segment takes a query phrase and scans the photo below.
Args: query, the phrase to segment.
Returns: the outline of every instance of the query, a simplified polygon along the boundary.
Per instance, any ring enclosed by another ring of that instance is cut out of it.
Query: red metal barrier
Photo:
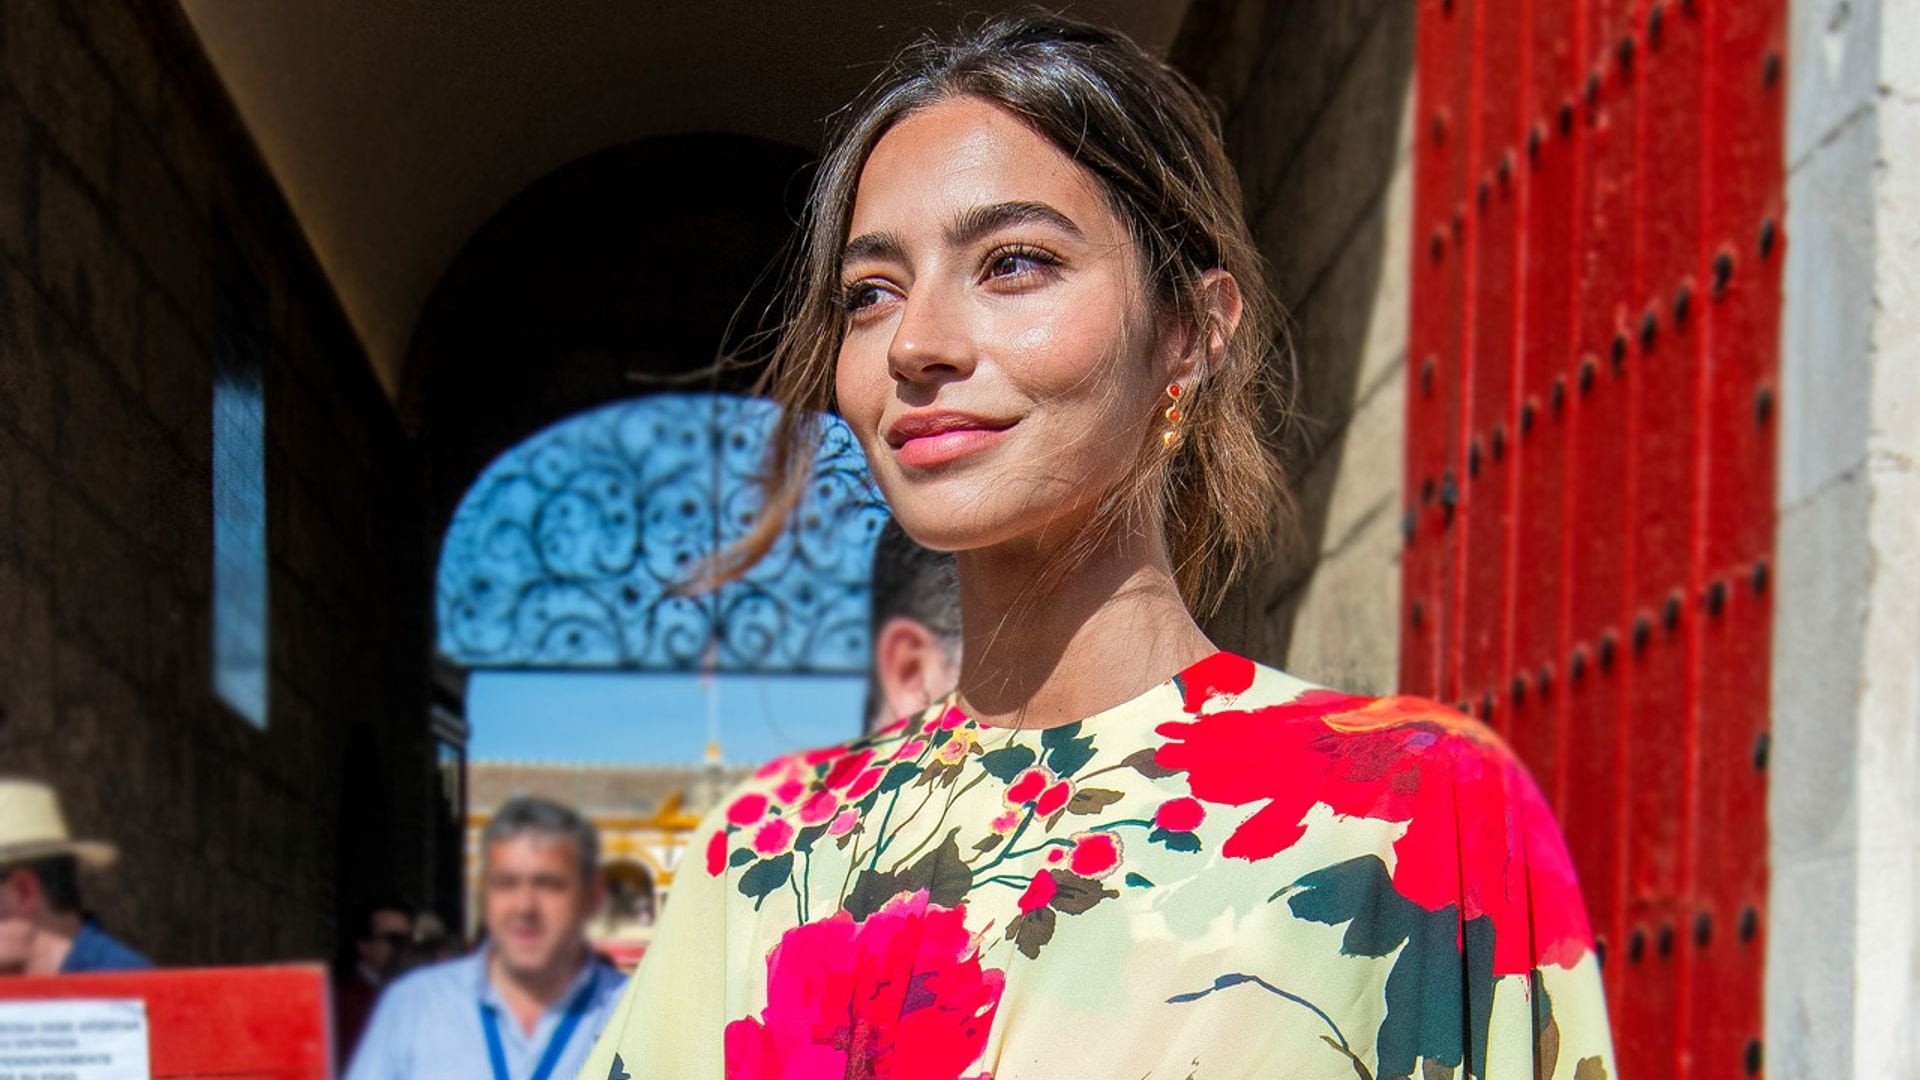
[[[328,981],[325,969],[317,965],[196,969],[0,979],[0,1001],[43,1001],[92,998],[142,999],[147,1005],[150,1071],[156,1080],[216,1077],[231,1080],[327,1080],[331,1077]]]
[[[1604,957],[1621,1073],[1632,1080],[1759,1073],[1766,872],[1765,778],[1775,447],[1772,398],[1779,340],[1785,0],[1420,0],[1402,688],[1459,703],[1506,734],[1556,804],[1576,859]]]

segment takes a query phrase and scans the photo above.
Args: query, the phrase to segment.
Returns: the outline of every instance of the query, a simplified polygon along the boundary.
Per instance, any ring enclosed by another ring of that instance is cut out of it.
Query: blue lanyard
[[[546,1048],[529,1080],[547,1080],[558,1061],[587,1008],[597,977],[596,972],[589,974],[586,982],[570,1001],[560,1022],[550,1037]],[[497,1009],[483,1002],[480,1006],[481,1021],[486,1037],[491,1065],[495,1080],[511,1080],[499,1031]]]

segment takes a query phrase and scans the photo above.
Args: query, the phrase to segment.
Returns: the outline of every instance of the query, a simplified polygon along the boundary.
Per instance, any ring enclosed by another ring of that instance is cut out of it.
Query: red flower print
[[[1170,832],[1192,832],[1205,821],[1205,808],[1198,800],[1188,797],[1181,797],[1166,802],[1157,810],[1154,821],[1157,828]]]
[[[807,789],[805,783],[798,779],[791,779],[784,782],[775,789],[774,796],[781,803],[790,805],[800,799]]]
[[[858,811],[850,808],[841,812],[828,827],[828,834],[837,838],[852,831],[858,821]]]
[[[916,738],[903,741],[891,756],[890,760],[898,761],[916,759],[927,747],[927,740]]]
[[[1235,697],[1251,687],[1256,669],[1252,661],[1230,653],[1220,652],[1191,666],[1180,674],[1178,684],[1182,690],[1186,711],[1197,715],[1207,702],[1217,697]]]
[[[1070,800],[1072,791],[1070,782],[1063,780],[1046,789],[1035,801],[1034,808],[1037,816],[1046,817],[1064,808]]]
[[[954,730],[966,724],[969,719],[966,714],[956,707],[949,707],[940,722],[939,727],[943,730]]]
[[[837,789],[848,786],[872,759],[874,752],[869,748],[841,757],[832,765],[825,778],[825,786],[829,789]]]
[[[1338,815],[1409,823],[1394,847],[1393,885],[1402,896],[1432,912],[1458,903],[1463,922],[1490,915],[1495,929],[1494,975],[1524,974],[1541,962],[1569,966],[1592,946],[1574,870],[1549,809],[1525,770],[1487,728],[1430,702],[1404,697],[1372,699],[1311,690],[1286,704],[1247,711],[1225,710],[1159,726],[1168,741],[1157,750],[1154,761],[1163,768],[1186,771],[1192,793],[1206,802],[1260,806],[1223,844],[1222,853],[1255,862],[1287,849],[1303,835],[1306,812],[1322,802]]]
[[[1045,907],[1052,901],[1057,892],[1057,883],[1051,871],[1043,869],[1036,873],[1017,903],[1022,914],[1033,912]]]
[[[1020,819],[1020,813],[1018,809],[1010,809],[990,821],[990,827],[993,832],[1003,836],[1011,834],[1018,826]]]
[[[859,924],[844,912],[790,929],[768,955],[767,1005],[760,1015],[732,1021],[723,1033],[726,1080],[806,1080],[847,1077],[868,1080],[958,1080],[982,1055],[1004,987],[1004,973],[981,966],[976,939],[965,926],[964,907],[949,909],[929,903],[927,891],[897,897]],[[984,1071],[967,1080],[992,1080]]]
[[[847,789],[844,798],[849,802],[857,802],[878,786],[886,771],[882,766],[874,766],[862,772]]]
[[[727,808],[726,817],[730,823],[742,826],[751,825],[763,816],[768,806],[768,798],[762,793],[749,793],[739,797]]]
[[[759,827],[753,834],[752,845],[755,852],[762,857],[771,857],[781,855],[790,849],[796,834],[796,829],[791,823],[781,818],[774,818]]]
[[[1073,835],[1074,845],[1068,858],[1068,870],[1082,877],[1097,879],[1106,877],[1118,867],[1121,859],[1121,846],[1119,840],[1111,834],[1096,832],[1084,832]]]
[[[1049,848],[1045,854],[1046,861],[1051,864],[1057,864],[1063,862],[1067,858],[1068,850],[1062,847],[1055,846]]]
[[[716,830],[710,838],[706,853],[706,864],[710,876],[719,877],[725,869],[727,856],[727,837],[724,830]]]
[[[1042,767],[1034,767],[1026,770],[1019,775],[1009,787],[1005,797],[1007,802],[1017,805],[1031,802],[1038,798],[1053,780],[1052,774]]]
[[[839,807],[839,798],[829,791],[819,791],[801,805],[798,815],[802,824],[810,826],[822,824],[833,818]]]

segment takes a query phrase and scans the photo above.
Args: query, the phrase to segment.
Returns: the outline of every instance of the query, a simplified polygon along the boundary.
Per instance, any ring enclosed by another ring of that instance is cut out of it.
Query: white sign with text
[[[145,1003],[139,999],[25,1001],[0,1003],[0,1080],[151,1080]]]

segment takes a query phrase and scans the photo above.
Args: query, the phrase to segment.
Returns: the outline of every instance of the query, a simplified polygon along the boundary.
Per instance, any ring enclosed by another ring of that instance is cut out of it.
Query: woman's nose
[[[904,382],[921,382],[963,376],[972,370],[974,351],[963,309],[964,301],[946,289],[924,284],[906,297],[888,352],[889,369],[895,379]]]

